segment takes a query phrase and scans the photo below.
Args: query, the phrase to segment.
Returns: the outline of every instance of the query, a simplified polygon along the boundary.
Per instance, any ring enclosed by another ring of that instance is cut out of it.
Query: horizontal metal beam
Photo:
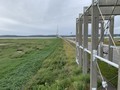
[[[81,46],[78,47],[81,49],[83,49],[83,47]]]
[[[100,9],[104,17],[105,16],[116,15],[120,15],[120,6],[115,8],[114,12],[112,14],[112,12],[114,8],[114,6],[110,6],[112,7],[100,7]],[[91,12],[92,8],[91,7],[86,10],[88,12],[88,16],[91,16]],[[100,14],[100,16],[101,16],[101,15]]]
[[[119,65],[108,60],[99,56],[95,55],[96,58],[104,62],[105,62],[110,65],[114,66],[115,68],[119,68]]]
[[[120,49],[120,46],[110,46],[110,48],[116,49]],[[103,46],[108,47],[108,45],[104,44],[103,45]]]
[[[98,0],[98,4],[101,6],[116,6],[114,5],[118,6],[120,6],[120,0],[119,0],[118,1],[117,5],[116,4],[117,1],[117,0]]]
[[[96,58],[102,61],[115,67],[115,68],[119,68],[119,65],[106,59],[99,56],[95,55]],[[84,49],[84,52],[85,51],[89,53],[90,55],[91,53],[91,51],[85,48],[85,49],[83,47],[84,46],[79,46],[80,50],[81,49]],[[75,43],[74,42],[74,44],[75,44]]]
[[[115,67],[115,68],[119,68],[119,65],[106,59],[101,57],[97,55],[95,55],[96,58],[106,63]],[[85,49],[81,46],[78,47],[85,50],[83,51],[89,52],[87,53],[91,54],[91,51],[85,48]]]
[[[104,18],[105,20],[109,20],[110,18],[110,16],[105,16]],[[91,22],[91,16],[88,16],[88,20],[90,24]],[[99,20],[102,21],[103,20],[101,16],[99,16]],[[79,19],[83,20],[83,16],[82,15]]]
[[[90,54],[91,54],[91,51],[85,48],[84,51],[85,51]]]

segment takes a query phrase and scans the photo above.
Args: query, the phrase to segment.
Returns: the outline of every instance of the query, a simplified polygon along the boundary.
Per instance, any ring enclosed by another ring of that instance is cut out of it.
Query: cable
[[[96,62],[97,67],[102,80],[103,82],[104,80],[103,76],[100,70],[100,68],[98,64],[98,62]]]
[[[118,54],[119,55],[120,55],[119,50],[118,50],[114,40],[111,34],[109,28],[108,30],[108,34],[110,37],[112,41],[112,43],[113,43]],[[106,33],[107,35],[107,30]],[[109,49],[108,50],[109,52]]]
[[[108,81],[106,82],[108,83],[112,83],[110,82],[119,76],[117,75],[116,75]],[[98,89],[102,87],[102,85],[98,87]]]
[[[119,56],[119,54],[120,54],[114,41],[110,32],[110,29],[109,31],[109,35],[113,43],[116,48],[116,50]]]
[[[108,81],[108,83],[112,81],[113,80],[119,76],[117,75],[115,76]]]
[[[116,6],[118,2],[118,0],[117,0],[111,13],[111,15],[108,20],[108,21],[104,26],[104,33],[105,31],[105,30],[109,28],[108,25],[108,24],[110,21],[112,17],[113,12],[114,13]],[[104,23],[105,19],[104,18],[102,12],[98,4],[97,5],[97,6],[99,10],[101,16],[103,20]],[[104,35],[102,35],[98,43],[99,44],[103,38]],[[98,45],[97,48],[98,50]]]
[[[104,57],[105,59],[108,55],[109,49],[108,47],[105,51],[106,55],[104,55]],[[105,34],[108,38],[108,31],[107,29]]]
[[[105,88],[107,90],[108,85],[107,84],[107,83],[104,79],[99,66],[97,60],[96,62],[96,66],[97,64],[98,71],[100,75],[102,80],[102,84],[103,88]]]
[[[108,21],[104,27],[104,31],[103,29],[104,33],[106,30],[106,34],[108,32],[110,39],[111,37],[112,43],[113,43],[118,54],[119,56],[120,54],[114,41],[109,29],[107,28],[109,28],[108,24],[110,21],[112,17],[112,13],[113,14],[115,9],[118,2],[118,0],[117,0],[115,6],[114,4],[114,8],[113,8],[111,16],[110,16]],[[98,3],[97,6],[99,10],[99,11],[104,23],[105,23],[105,18],[104,18],[101,10],[99,6],[98,7]],[[98,43],[98,44],[99,46],[99,44],[103,38],[103,35],[105,34],[103,34],[100,39]],[[98,49],[98,46],[97,47],[96,49]],[[107,56],[106,54],[105,58]],[[106,27],[105,28],[105,26],[106,26]],[[109,49],[108,50],[109,52]]]

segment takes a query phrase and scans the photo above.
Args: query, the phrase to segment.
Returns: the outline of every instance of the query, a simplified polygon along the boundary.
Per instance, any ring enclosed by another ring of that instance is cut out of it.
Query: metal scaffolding
[[[118,89],[116,90],[120,90],[120,61],[119,64],[116,64],[112,62],[113,58],[113,50],[112,46],[115,45],[114,40],[113,42],[114,30],[114,16],[116,15],[120,15],[120,0],[92,0],[92,4],[88,7],[84,7],[84,10],[83,14],[79,14],[79,16],[76,20],[76,55],[77,56],[76,59],[78,63],[82,68],[83,70],[83,74],[87,74],[89,70],[89,66],[90,66],[90,90],[97,90],[97,76],[98,78],[97,69],[97,61],[98,59],[115,67],[119,69],[118,84]],[[104,32],[107,30],[109,34],[108,57],[108,59],[103,58],[103,50]],[[88,50],[88,24],[91,24],[91,51]],[[104,80],[102,83],[104,88],[108,87],[107,86],[106,82]],[[88,54],[92,54],[91,55],[90,65],[89,65]],[[105,23],[105,20],[109,22]],[[100,36],[99,33],[99,29],[100,31]]]

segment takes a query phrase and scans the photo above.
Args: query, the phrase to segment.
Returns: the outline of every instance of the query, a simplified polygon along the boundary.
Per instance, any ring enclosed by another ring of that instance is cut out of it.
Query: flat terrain
[[[7,40],[7,39],[0,40],[0,90],[65,90],[88,90],[89,86],[89,75],[82,75],[81,72],[82,72],[80,67],[78,67],[75,61],[75,49],[69,43],[64,41],[60,39],[54,39],[56,38],[52,39],[25,39],[27,40],[23,39],[11,39]]]

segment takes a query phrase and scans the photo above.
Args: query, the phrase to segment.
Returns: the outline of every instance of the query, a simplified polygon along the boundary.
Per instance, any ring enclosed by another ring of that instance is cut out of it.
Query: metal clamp
[[[102,84],[103,88],[107,88],[108,86],[107,82],[106,81],[102,81]]]
[[[98,90],[96,88],[92,88],[92,90]]]
[[[76,57],[76,62],[79,66],[79,62],[77,58]]]
[[[83,47],[81,46],[78,47],[81,49],[83,49]]]
[[[98,0],[94,0],[93,5],[97,5],[98,4]]]
[[[93,61],[95,61],[96,60],[97,50],[93,50]]]
[[[77,41],[76,44],[77,48],[79,45],[79,43]]]

